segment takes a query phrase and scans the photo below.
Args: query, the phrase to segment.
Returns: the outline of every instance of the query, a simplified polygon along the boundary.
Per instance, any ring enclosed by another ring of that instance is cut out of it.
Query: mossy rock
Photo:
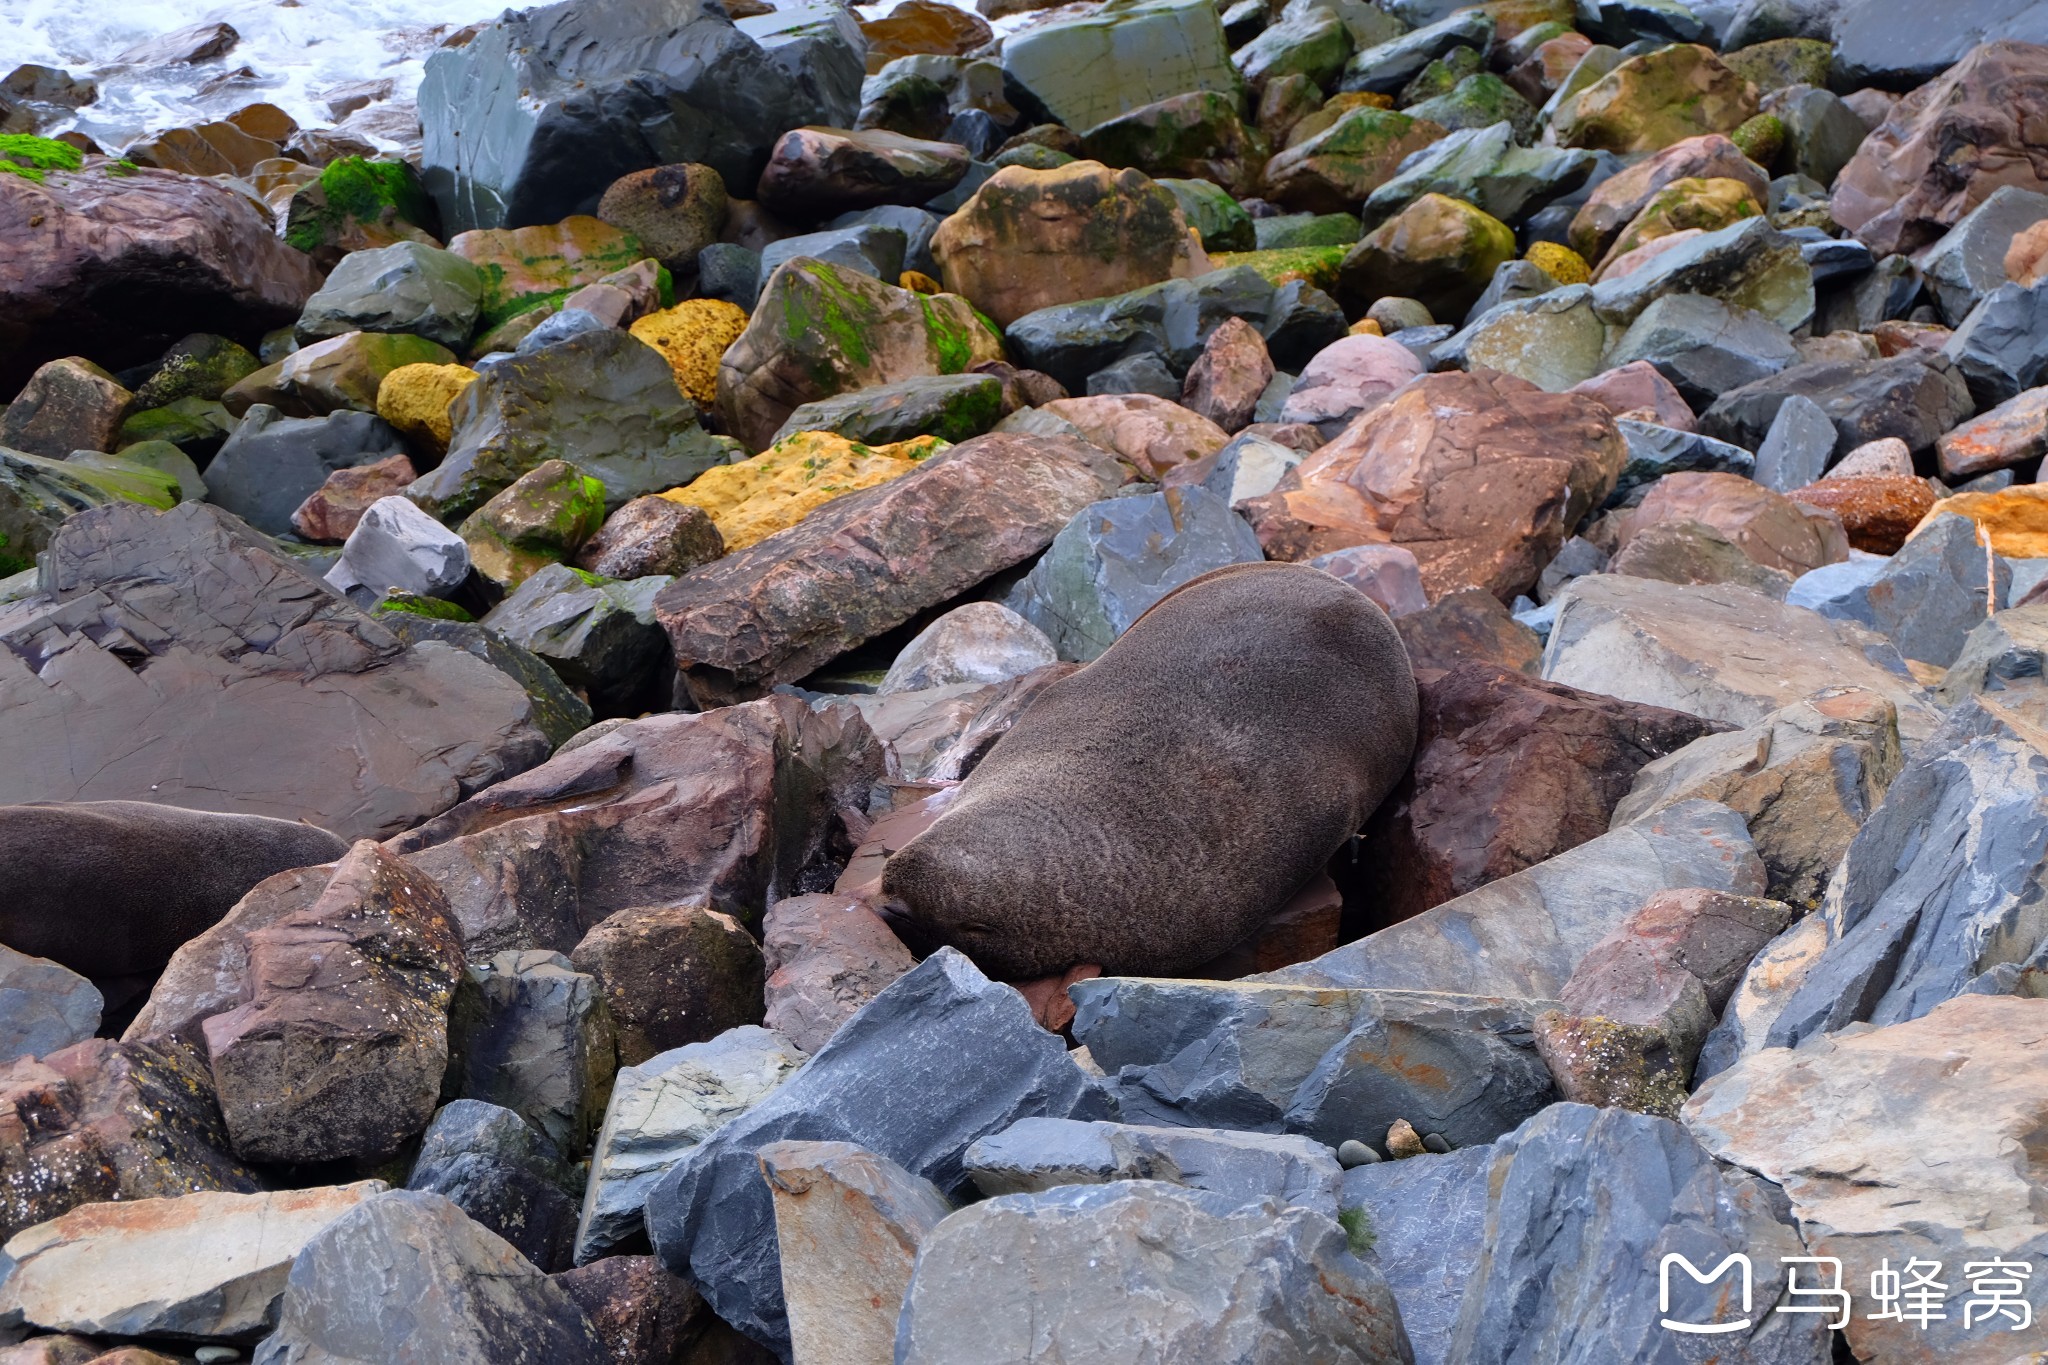
[[[1074,162],[1077,158],[1061,151],[1035,143],[1025,143],[994,156],[990,164],[998,169],[1013,166],[1020,166],[1036,170],[1049,170]]]
[[[1340,271],[1338,297],[1349,316],[1361,315],[1376,300],[1391,295],[1417,299],[1437,318],[1462,318],[1482,294],[1499,265],[1517,256],[1514,230],[1468,202],[1435,193],[1423,195],[1362,240],[1346,256]]]
[[[185,337],[167,352],[151,375],[135,391],[135,406],[139,409],[161,408],[186,398],[217,400],[232,386],[261,367],[262,362],[246,348],[225,337],[201,333]]]
[[[10,174],[39,183],[44,181],[50,170],[76,171],[82,167],[84,156],[79,149],[66,143],[25,133],[0,133],[0,174]]]
[[[1499,77],[1489,72],[1481,72],[1464,78],[1452,91],[1410,105],[1404,112],[1413,118],[1435,124],[1452,131],[1490,127],[1506,121],[1513,130],[1517,142],[1527,144],[1533,141],[1539,125],[1539,111]]]
[[[1269,251],[1311,247],[1352,246],[1363,236],[1362,222],[1357,215],[1348,213],[1309,214],[1301,213],[1255,220],[1255,251]]]
[[[795,524],[817,508],[844,495],[894,480],[913,471],[923,460],[948,448],[947,442],[928,435],[884,446],[870,446],[830,432],[809,431],[791,434],[757,456],[705,472],[688,486],[660,494],[664,499],[702,508],[714,519],[730,554]]]
[[[408,163],[349,156],[330,163],[316,180],[300,188],[293,196],[287,211],[284,241],[299,250],[315,255],[384,245],[433,233],[439,220],[417,172]]]
[[[1801,84],[1826,89],[1833,57],[1833,46],[1824,40],[1801,38],[1781,38],[1755,44],[1721,56],[1722,64],[1755,85],[1761,94]]]
[[[1454,47],[1445,57],[1430,61],[1401,91],[1397,103],[1402,108],[1449,93],[1465,79],[1484,70],[1484,59],[1475,48],[1464,46]]]
[[[167,442],[179,448],[192,458],[210,458],[233,431],[235,420],[220,402],[195,396],[181,398],[163,406],[134,411],[124,420],[116,440],[117,450],[125,450],[138,444]]]
[[[1250,267],[1269,283],[1277,286],[1299,280],[1327,293],[1335,289],[1340,266],[1349,248],[1348,244],[1296,247],[1220,254],[1212,256],[1212,264],[1219,270],[1240,266]]]
[[[461,233],[450,241],[446,249],[476,265],[483,279],[482,307],[477,330],[487,332],[514,316],[559,301],[569,293],[648,257],[639,237],[588,215],[574,215],[558,223],[508,229],[482,229]]]
[[[457,531],[468,544],[473,567],[485,578],[505,589],[515,588],[547,565],[566,560],[602,527],[607,493],[603,483],[559,459],[543,462],[500,491],[462,522]]]
[[[1607,255],[1609,262],[1658,238],[1689,229],[1714,231],[1749,217],[1759,216],[1765,211],[1744,182],[1727,178],[1686,177],[1674,181],[1657,191],[1619,236]]]
[[[169,441],[151,440],[125,446],[116,455],[82,451],[74,453],[65,463],[71,468],[92,467],[113,474],[137,479],[154,489],[162,479],[169,479],[174,501],[203,501],[208,490],[192,457],[183,449]]]
[[[1559,145],[1607,150],[1622,154],[1660,150],[1686,139],[1709,133],[1730,134],[1758,112],[1756,87],[1721,63],[1711,49],[1695,44],[1673,44],[1624,60],[1558,110],[1552,124]]]
[[[1782,120],[1775,114],[1763,113],[1745,121],[1730,134],[1730,140],[1752,161],[1769,170],[1784,149],[1787,138],[1787,130]]]
[[[382,614],[401,614],[430,619],[460,622],[470,622],[475,619],[471,613],[456,603],[409,592],[401,589],[394,589],[375,605],[374,612]]]
[[[1255,221],[1228,192],[1206,180],[1162,178],[1156,182],[1174,195],[1188,224],[1199,232],[1204,247],[1209,253],[1252,250],[1256,248]]]

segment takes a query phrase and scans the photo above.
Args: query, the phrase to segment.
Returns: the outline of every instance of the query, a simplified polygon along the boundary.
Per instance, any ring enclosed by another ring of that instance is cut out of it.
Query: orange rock
[[[1938,462],[1943,479],[1960,481],[2048,454],[2048,387],[2027,391],[1939,437],[1937,441]]]
[[[1938,514],[1953,514],[1968,517],[1989,534],[1993,550],[2008,558],[2048,558],[2048,485],[2034,484],[2012,487],[1995,493],[1964,493],[1945,499],[1928,511],[1912,529],[1916,535]]]
[[[2003,262],[2008,279],[2029,287],[2048,277],[2048,219],[2031,226],[2016,234],[2009,246]]]
[[[866,74],[875,75],[890,61],[903,56],[926,54],[961,57],[990,42],[995,34],[987,21],[971,10],[929,0],[903,0],[884,18],[860,22],[859,26],[867,41]]]
[[[246,176],[258,163],[281,156],[279,144],[252,135],[234,124],[223,121],[171,129],[129,147],[125,157],[136,164],[200,176],[225,175]]]
[[[1897,552],[1937,500],[1933,491],[1922,478],[1894,475],[1880,475],[1829,479],[1792,492],[1789,498],[1801,504],[1837,514],[1853,548],[1870,553],[1889,555]]]

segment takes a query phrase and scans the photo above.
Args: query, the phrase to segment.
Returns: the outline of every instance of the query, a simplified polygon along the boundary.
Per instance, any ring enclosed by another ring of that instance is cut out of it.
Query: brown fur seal
[[[1090,666],[1047,687],[960,787],[944,815],[888,859],[882,875],[883,911],[915,950],[954,945],[994,977],[1015,980],[1054,975],[1078,963],[1098,963],[1107,974],[1169,975],[1209,959],[1253,932],[1354,833],[1408,768],[1417,726],[1417,690],[1406,653],[1390,619],[1362,593],[1322,572],[1293,563],[1231,565],[1196,578],[1162,599]]]
[[[51,959],[89,978],[120,978],[158,973],[180,945],[217,923],[254,884],[280,871],[334,861],[348,849],[348,843],[320,828],[274,818],[198,811],[143,801],[0,805],[0,943],[23,953]]]

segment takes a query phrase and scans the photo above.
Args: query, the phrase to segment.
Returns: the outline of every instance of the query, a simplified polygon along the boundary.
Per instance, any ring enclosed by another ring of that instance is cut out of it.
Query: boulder
[[[1057,660],[1051,643],[1038,629],[1011,610],[993,602],[971,602],[947,612],[913,638],[896,657],[878,690],[881,695],[959,683],[996,684],[1018,677]]]
[[[597,1365],[609,1358],[576,1301],[517,1253],[507,1242],[470,1220],[455,1205],[436,1193],[392,1191],[368,1199],[313,1237],[291,1267],[275,1332],[262,1343],[253,1357],[264,1365],[298,1365],[361,1359],[398,1343],[451,1365],[541,1365]]]
[[[1069,438],[991,434],[952,448],[891,483],[838,499],[793,528],[678,579],[655,603],[687,685],[702,705],[733,700],[806,675],[833,658],[1039,552],[1079,510],[1113,491],[1123,479],[1107,454],[1089,443]]]
[[[113,451],[134,398],[110,373],[80,357],[70,357],[41,365],[0,415],[0,446],[54,460],[64,460],[74,451]]]
[[[1599,182],[1573,217],[1569,229],[1569,243],[1587,262],[1602,262],[1621,235],[1668,186],[1682,179],[1733,179],[1745,187],[1754,201],[1765,202],[1768,177],[1732,141],[1718,133],[1709,133],[1676,142]]]
[[[171,1197],[85,1204],[10,1239],[10,1268],[0,1288],[0,1312],[43,1329],[119,1337],[234,1338],[256,1335],[272,1325],[294,1259],[305,1245],[337,1219],[387,1187],[373,1181],[262,1194],[203,1191]]]
[[[517,682],[485,662],[439,643],[405,644],[374,620],[311,582],[298,568],[230,516],[210,506],[185,504],[160,514],[130,504],[75,516],[52,543],[43,582],[51,594],[15,608],[0,629],[0,709],[18,717],[0,740],[0,801],[146,798],[307,821],[346,837],[388,836],[441,811],[469,792],[535,764],[549,751],[536,704]],[[61,689],[31,659],[66,658]],[[308,689],[348,699],[344,707],[305,707]],[[139,732],[161,737],[138,752],[129,741]],[[282,774],[322,773],[318,782],[279,781]]]
[[[685,1282],[663,1270],[651,1255],[611,1257],[555,1275],[552,1280],[581,1307],[606,1350],[605,1359],[623,1365],[669,1365],[694,1348],[716,1352],[719,1348],[720,1325],[711,1318],[702,1300]]]
[[[963,1155],[970,1143],[1025,1117],[1099,1117],[1105,1104],[1055,1037],[1039,1028],[1023,1000],[1009,988],[986,980],[959,952],[944,948],[879,994],[828,1041],[799,1074],[759,1104],[694,1147],[646,1198],[649,1233],[664,1264],[696,1285],[721,1318],[776,1349],[789,1339],[769,1192],[760,1178],[758,1152],[768,1144],[803,1132],[815,1140],[848,1141],[896,1162],[952,1198],[967,1183]]]
[[[2036,1349],[2045,1329],[2028,1314],[1983,1307],[1988,1262],[2031,1262],[2043,1247],[2035,1168],[2008,1157],[2014,1143],[2038,1121],[2037,1050],[2048,1008],[2041,1000],[1965,995],[1886,1027],[1815,1039],[1802,1048],[1764,1050],[1706,1082],[1685,1109],[1685,1125],[1709,1153],[1774,1181],[1788,1201],[1809,1255],[1837,1258],[1843,1268],[1838,1284],[1859,1295],[1877,1268],[1917,1265],[1908,1275],[1939,1277],[1954,1292],[1945,1315],[1919,1320],[1910,1300],[1901,1321],[1855,1312],[1845,1323],[1846,1344],[1861,1358],[1993,1361]],[[1943,1123],[1938,1139],[1929,1126],[1967,1111],[1968,1124]],[[1927,1162],[1928,1144],[1939,1142],[1944,1160]],[[1925,1269],[1929,1260],[1952,1267],[1947,1275]],[[1966,1317],[1955,1298],[1979,1304]],[[1980,1263],[1971,1276],[1959,1272],[1970,1262]]]
[[[1958,482],[2003,469],[2048,454],[2048,387],[2023,392],[1940,436],[1936,442],[1939,473],[1944,480]]]
[[[915,964],[915,959],[862,898],[834,893],[793,897],[772,905],[764,921],[763,940],[769,974],[766,983],[766,1022],[807,1053],[816,1051],[860,1008]]]
[[[1258,187],[1263,198],[1297,211],[1328,214],[1352,212],[1374,191],[1390,179],[1406,158],[1442,137],[1445,129],[1406,113],[1366,107],[1347,111],[1331,125],[1277,152],[1265,165]]]
[[[1910,352],[1875,360],[1821,360],[1802,363],[1724,393],[1700,417],[1703,432],[1754,450],[1765,440],[1781,408],[1795,395],[1815,403],[1836,427],[1835,455],[1843,455],[1873,440],[1895,436],[1915,452],[1930,450],[1939,437],[1971,415],[1974,406],[1962,373],[1943,356]]]
[[[2011,582],[2010,562],[1991,556],[1980,542],[1975,524],[1965,517],[1937,516],[1865,581],[1836,594],[1819,607],[1824,615],[1861,624],[1887,637],[1904,658],[1944,667],[1956,659],[1970,630],[2006,604]]]
[[[1848,558],[1850,544],[1835,517],[1777,494],[1735,473],[1673,472],[1657,480],[1626,519],[1621,543],[1624,548],[1636,532],[1665,521],[1694,521],[1713,527],[1759,564],[1795,575]]]
[[[623,9],[567,1],[486,25],[468,44],[436,53],[420,88],[423,178],[450,230],[548,223],[595,209],[608,186],[630,172],[679,163],[709,164],[737,196],[750,197],[776,137],[795,124],[850,125],[857,110],[865,47],[852,16],[802,6],[734,24],[718,6],[695,0],[638,0]]]
[[[337,863],[325,886],[304,905],[243,932],[245,963],[235,1001],[199,1021],[230,1140],[238,1154],[256,1162],[310,1162],[389,1155],[427,1125],[449,1063],[448,1008],[463,964],[460,945],[438,886],[379,847],[363,840]]]
[[[1832,685],[1862,686],[1898,706],[1900,732],[1914,742],[1930,734],[1936,718],[1894,648],[1873,632],[1728,584],[1686,587],[1613,574],[1578,579],[1565,593],[1545,653],[1543,677],[1739,725],[1754,725],[1783,707]]]
[[[294,329],[302,343],[358,331],[411,333],[452,348],[465,347],[475,326],[485,283],[476,266],[462,257],[415,242],[401,242],[377,250],[351,252],[330,274],[320,290],[309,300]]]
[[[1487,1176],[1495,1156],[1491,1144],[1458,1150],[1425,1160],[1366,1163],[1346,1170],[1342,1188],[1343,1213],[1350,1222],[1364,1226],[1370,1239],[1372,1254],[1398,1304],[1417,1365],[1445,1365],[1448,1342],[1472,1269],[1477,1263],[1487,1209]]]
[[[1746,79],[1725,67],[1711,49],[1696,43],[1678,43],[1629,57],[1580,92],[1560,111],[1552,127],[1561,145],[1603,149],[1619,153],[1658,151],[1699,135],[1731,133],[1758,111],[1757,91]]]
[[[587,333],[531,354],[504,360],[461,391],[449,408],[453,433],[446,459],[409,488],[406,495],[443,521],[459,521],[530,470],[549,460],[562,460],[604,483],[608,511],[638,496],[685,483],[726,458],[729,447],[698,427],[696,410],[682,394],[662,353],[621,331],[607,329]]]
[[[0,1072],[0,1235],[9,1238],[77,1208],[112,1201],[167,1199],[199,1191],[256,1192],[262,1187],[256,1173],[231,1154],[205,1059],[182,1044],[121,1043],[94,1038],[36,1059],[20,1057]]]
[[[1691,402],[1706,405],[1726,390],[1775,374],[1800,359],[1784,328],[1750,309],[1734,307],[1708,295],[1674,294],[1655,300],[1628,327],[1604,358],[1611,367],[1642,360],[1651,363]]]
[[[1189,370],[1181,396],[1182,405],[1229,433],[1239,432],[1253,421],[1259,401],[1275,379],[1275,370],[1263,338],[1251,324],[1232,318],[1210,335],[1201,356]]]
[[[1476,302],[1499,266],[1516,255],[1514,233],[1502,222],[1470,204],[1437,192],[1421,195],[1359,242],[1345,257],[1340,271],[1338,298],[1357,313],[1389,294],[1416,298],[1435,316],[1459,318]]]
[[[402,597],[386,598],[376,609],[375,618],[408,646],[433,640],[461,650],[488,663],[514,679],[535,705],[534,723],[553,745],[559,745],[589,726],[594,718],[587,701],[569,688],[543,659],[476,622],[451,620],[431,612],[447,610],[434,600]],[[466,942],[466,949],[479,946],[474,942]]]
[[[1987,407],[2010,401],[2021,392],[2048,381],[2048,331],[2048,285],[2005,284],[1986,295],[1945,344],[1941,353],[1961,371],[1977,404]]]
[[[794,128],[777,139],[759,183],[756,199],[772,212],[798,220],[886,204],[918,205],[946,192],[961,181],[970,166],[966,150],[952,143],[928,141],[881,129],[859,130],[813,126]]]
[[[617,1055],[613,1024],[596,978],[577,970],[561,954],[542,950],[512,950],[469,965],[451,1023],[449,1085],[465,1099],[482,1100],[517,1115],[565,1151],[580,1152],[596,1130],[609,1093]]]
[[[1581,150],[1550,147],[1522,147],[1516,142],[1512,127],[1503,122],[1488,127],[1461,129],[1410,155],[1395,174],[1368,196],[1362,212],[1366,223],[1377,224],[1397,214],[1426,194],[1440,194],[1463,201],[1504,222],[1521,219],[1574,192],[1592,175],[1598,162],[1595,154]]]
[[[344,411],[320,418],[288,418],[276,408],[260,404],[250,408],[208,467],[208,500],[269,535],[290,533],[297,509],[339,471],[377,465],[405,457],[406,447],[398,432],[382,420],[367,413]]]
[[[714,522],[702,509],[654,496],[635,498],[606,518],[596,534],[575,553],[574,566],[611,579],[633,579],[654,575],[679,576],[720,557],[726,548]]]
[[[291,528],[301,538],[312,543],[339,544],[345,542],[368,508],[384,498],[399,494],[419,476],[408,455],[394,454],[365,465],[350,465],[334,470],[291,514]]]
[[[1017,89],[1027,106],[1076,132],[1085,132],[1134,109],[1195,90],[1236,94],[1239,84],[1216,10],[1204,0],[1140,0],[1111,10],[1031,25],[1004,39],[1001,61],[1006,88]]]
[[[817,713],[791,697],[777,697],[703,715],[662,713],[629,723],[562,753],[513,782],[499,783],[406,834],[392,845],[444,885],[465,943],[567,950],[586,932],[620,910],[653,904],[703,904],[748,923],[792,889],[801,871],[824,854],[840,808],[858,808],[883,772],[882,753],[871,732],[843,707]]]
[[[1614,806],[1626,796],[1640,768],[1721,727],[1682,712],[1637,704],[1538,680],[1493,663],[1473,661],[1420,679],[1421,706],[1416,754],[1409,774],[1369,822],[1366,836],[1377,849],[1368,877],[1382,923],[1398,922],[1491,882],[1527,868],[1607,832]]]
[[[707,165],[684,162],[631,172],[612,182],[600,199],[595,216],[639,240],[649,253],[674,273],[694,267],[699,252],[719,240],[729,203],[726,185],[718,171]]]
[[[1934,241],[2004,185],[2037,192],[2048,190],[2048,168],[2038,160],[2038,137],[2029,128],[2048,108],[2048,52],[2035,43],[2000,41],[1981,44],[1899,102],[1887,119],[1866,137],[1837,180],[1829,207],[1833,218],[1880,254],[1914,251]]]
[[[1334,437],[1355,419],[1425,372],[1425,364],[1406,346],[1383,337],[1365,335],[1343,338],[1318,352],[1301,372],[1281,412],[1282,421],[1313,423],[1327,436]]]
[[[428,457],[437,460],[445,454],[454,432],[450,411],[454,400],[479,374],[467,366],[418,363],[401,366],[385,375],[377,388],[376,413],[415,444]]]
[[[1793,490],[1793,500],[1803,506],[1834,514],[1842,523],[1850,545],[1855,551],[1883,555],[1895,554],[1938,501],[1928,482],[1908,474],[1855,476],[1832,471],[1820,483]]]
[[[1831,1358],[1831,1335],[1821,1315],[1760,1311],[1787,1300],[1795,1269],[1781,1260],[1805,1252],[1770,1184],[1742,1170],[1721,1166],[1678,1122],[1623,1110],[1564,1104],[1551,1107],[1493,1146],[1483,1238],[1445,1353],[1450,1361],[1501,1359],[1518,1349],[1542,1351],[1544,1359],[1586,1365],[1606,1359],[1652,1359],[1675,1339],[1666,1321],[1715,1327],[1715,1350],[1728,1358],[1822,1364]],[[1749,1309],[1716,1274],[1729,1255],[1747,1256],[1751,1264]],[[1700,1279],[1680,1274],[1663,1257],[1681,1254]]]
[[[1734,584],[1776,600],[1784,600],[1794,581],[1791,573],[1762,565],[1714,525],[1692,520],[1660,520],[1631,532],[1626,545],[1619,549],[1605,567],[1606,572],[1624,576],[1659,580],[1675,584]]]
[[[644,1236],[643,1208],[653,1187],[699,1143],[775,1091],[805,1061],[805,1054],[777,1032],[753,1026],[740,1026],[704,1043],[686,1045],[619,1071],[603,1125],[594,1144],[575,1249],[577,1263],[586,1264]]]
[[[1235,90],[1198,90],[1149,103],[1089,128],[1081,140],[1080,156],[1114,167],[1136,168],[1156,178],[1175,177],[1214,184],[1227,194],[1252,195],[1268,150],[1254,129],[1248,129],[1241,118],[1242,96]],[[1225,244],[1204,234],[1205,245],[1221,249]]]
[[[249,334],[292,322],[321,282],[312,260],[276,239],[262,210],[239,192],[211,180],[146,168],[131,174],[108,174],[115,163],[96,161],[91,165],[0,177],[0,235],[19,245],[0,271],[0,391],[12,393],[45,361],[80,353],[114,367],[150,361],[182,337],[195,332]]]
[[[40,1057],[94,1037],[98,1029],[105,1000],[90,980],[55,962],[0,946],[0,1057]]]
[[[1640,505],[1666,476],[1677,474],[1712,474],[1741,477],[1747,482],[1755,467],[1754,457],[1744,448],[1687,430],[1621,417],[1615,423],[1628,448],[1629,457],[1606,504],[1607,508]]]
[[[802,432],[831,432],[858,443],[881,446],[929,435],[948,442],[966,441],[994,427],[1002,414],[1003,385],[996,376],[984,373],[921,376],[893,383],[864,386],[853,391],[806,403],[792,411],[770,440],[771,446]]]
[[[442,1195],[458,1206],[472,1220],[511,1243],[523,1257],[546,1271],[567,1266],[577,1222],[576,1184],[558,1149],[513,1111],[475,1099],[459,1099],[441,1107],[423,1135],[405,1188]]]
[[[605,486],[561,460],[548,460],[526,472],[462,521],[457,531],[467,547],[467,557],[481,576],[502,589],[515,589],[541,568],[566,561],[599,529],[605,518]]]
[[[1415,670],[1448,669],[1466,660],[1487,661],[1534,676],[1539,670],[1544,640],[1514,616],[1493,592],[1475,585],[1446,593],[1423,609],[1395,618],[1396,627]]]
[[[1593,303],[1600,316],[1614,326],[1628,326],[1660,298],[1687,293],[1709,296],[1734,307],[1750,310],[1791,331],[1811,321],[1815,310],[1813,271],[1804,258],[1797,240],[1775,229],[1767,218],[1743,218],[1727,227],[1694,235],[1673,233],[1650,244],[1656,254],[1625,272],[1610,264],[1594,289]]]
[[[1145,477],[1157,480],[1171,468],[1219,452],[1229,440],[1229,433],[1217,424],[1173,401],[1147,394],[1104,394],[1091,397],[1059,399],[1043,405],[1041,411],[1071,424],[1089,440],[1133,465]]]
[[[928,1236],[904,1301],[897,1353],[904,1365],[975,1364],[1011,1359],[1041,1346],[1066,1359],[1193,1359],[1237,1363],[1290,1354],[1392,1365],[1412,1359],[1396,1303],[1378,1272],[1349,1251],[1344,1230],[1325,1213],[1270,1204],[1239,1207],[1232,1198],[1139,1180],[1004,1196],[954,1214]]]
[[[686,1044],[709,1041],[730,1029],[760,1022],[764,971],[761,948],[733,917],[701,905],[633,906],[615,913],[586,934],[570,957],[577,971],[590,974],[607,1008],[616,1037],[619,1064],[632,1066]]]
[[[436,598],[452,596],[467,581],[472,565],[464,540],[402,496],[382,497],[362,513],[325,581],[360,605],[369,606],[388,594],[399,593]]]
[[[383,381],[394,371],[411,365],[450,366],[455,354],[438,344],[410,334],[354,331],[299,347],[274,365],[254,373],[230,388],[222,397],[229,413],[242,414],[255,403],[268,403],[291,416],[308,417],[348,409],[367,413],[376,411]]]
[[[1624,446],[1604,405],[1580,395],[1545,393],[1523,379],[1484,372],[1428,376],[1368,414],[1285,476],[1273,492],[1244,506],[1269,557],[1301,559],[1358,543],[1393,543],[1416,553],[1426,589],[1436,598],[1471,584],[1485,587],[1505,600],[1526,591],[1578,520],[1605,499],[1623,462]]]
[[[1218,496],[1202,487],[1180,487],[1096,503],[1076,513],[1009,597],[1008,605],[1049,638],[1061,658],[1084,664],[1099,656],[1134,622],[1173,589],[1206,572],[1233,563],[1262,562],[1265,556],[1251,527]]]
[[[784,1141],[768,1143],[759,1149],[760,1170],[771,1191],[792,1352],[807,1361],[881,1359],[893,1351],[898,1314],[920,1243],[953,1211],[950,1202],[931,1184],[886,1158],[845,1142]]]
[[[1776,492],[1784,493],[1816,483],[1834,454],[1838,437],[1832,418],[1823,406],[1803,394],[1791,394],[1781,403],[1756,448],[1755,481]]]
[[[1339,87],[1344,91],[1362,91],[1395,96],[1429,64],[1450,55],[1460,48],[1484,50],[1491,44],[1497,29],[1493,14],[1474,10],[1443,15],[1437,6],[1414,16],[1423,21],[1411,31],[1378,39],[1361,48],[1346,65]]]
[[[686,486],[658,495],[665,500],[700,507],[709,514],[728,554],[743,550],[803,522],[814,511],[849,494],[895,480],[915,472],[925,460],[946,447],[934,437],[922,437],[874,448],[822,430],[789,435],[758,455],[709,470]]]
[[[1327,1147],[1306,1138],[1215,1129],[1166,1127],[1042,1118],[1026,1119],[969,1147],[964,1161],[977,1189],[985,1196],[1043,1192],[1061,1185],[1104,1184],[1124,1180],[1155,1180],[1233,1197],[1249,1205],[1273,1199],[1284,1207],[1299,1206],[1336,1216],[1341,1171]]]
[[[958,374],[983,361],[1002,359],[1000,342],[962,297],[920,295],[817,260],[797,257],[772,276],[750,323],[719,361],[716,404],[726,427],[752,451],[768,446],[793,412],[808,403],[861,389],[931,375]]]
[[[1696,798],[1722,802],[1742,815],[1769,874],[1769,895],[1804,911],[1817,906],[1830,875],[1902,766],[1896,708],[1874,692],[1859,687],[1826,688],[1745,729],[1705,737],[1641,768],[1628,794],[1614,808],[1613,827],[1620,828],[1677,802]]]
[[[1004,327],[1039,309],[1085,299],[1097,299],[1193,274],[1186,223],[1174,196],[1137,169],[1113,170],[1096,161],[1078,161],[1045,172],[1014,165],[996,172],[965,205],[942,224],[931,244],[946,286]]]
[[[1322,570],[1357,588],[1395,618],[1425,611],[1429,605],[1421,583],[1419,565],[1412,552],[1397,546],[1383,545],[1366,545],[1335,551],[1308,561],[1309,565]]]

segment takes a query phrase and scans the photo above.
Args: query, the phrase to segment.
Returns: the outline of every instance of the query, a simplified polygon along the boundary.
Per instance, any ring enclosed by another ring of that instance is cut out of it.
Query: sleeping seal
[[[1407,655],[1389,618],[1359,591],[1318,570],[1288,563],[1250,563],[1213,570],[1164,597],[1090,666],[1047,687],[960,787],[943,815],[886,860],[880,907],[914,950],[956,946],[992,976],[1013,981],[1057,974],[1078,963],[1098,963],[1106,974],[1171,975],[1215,956],[1258,928],[1354,833],[1408,768],[1416,734],[1417,692]]]
[[[220,920],[253,885],[280,871],[334,861],[348,849],[347,842],[317,827],[266,817],[196,811],[144,801],[0,805],[0,943],[21,952],[49,959],[91,978],[120,978],[157,973],[179,947]]]

